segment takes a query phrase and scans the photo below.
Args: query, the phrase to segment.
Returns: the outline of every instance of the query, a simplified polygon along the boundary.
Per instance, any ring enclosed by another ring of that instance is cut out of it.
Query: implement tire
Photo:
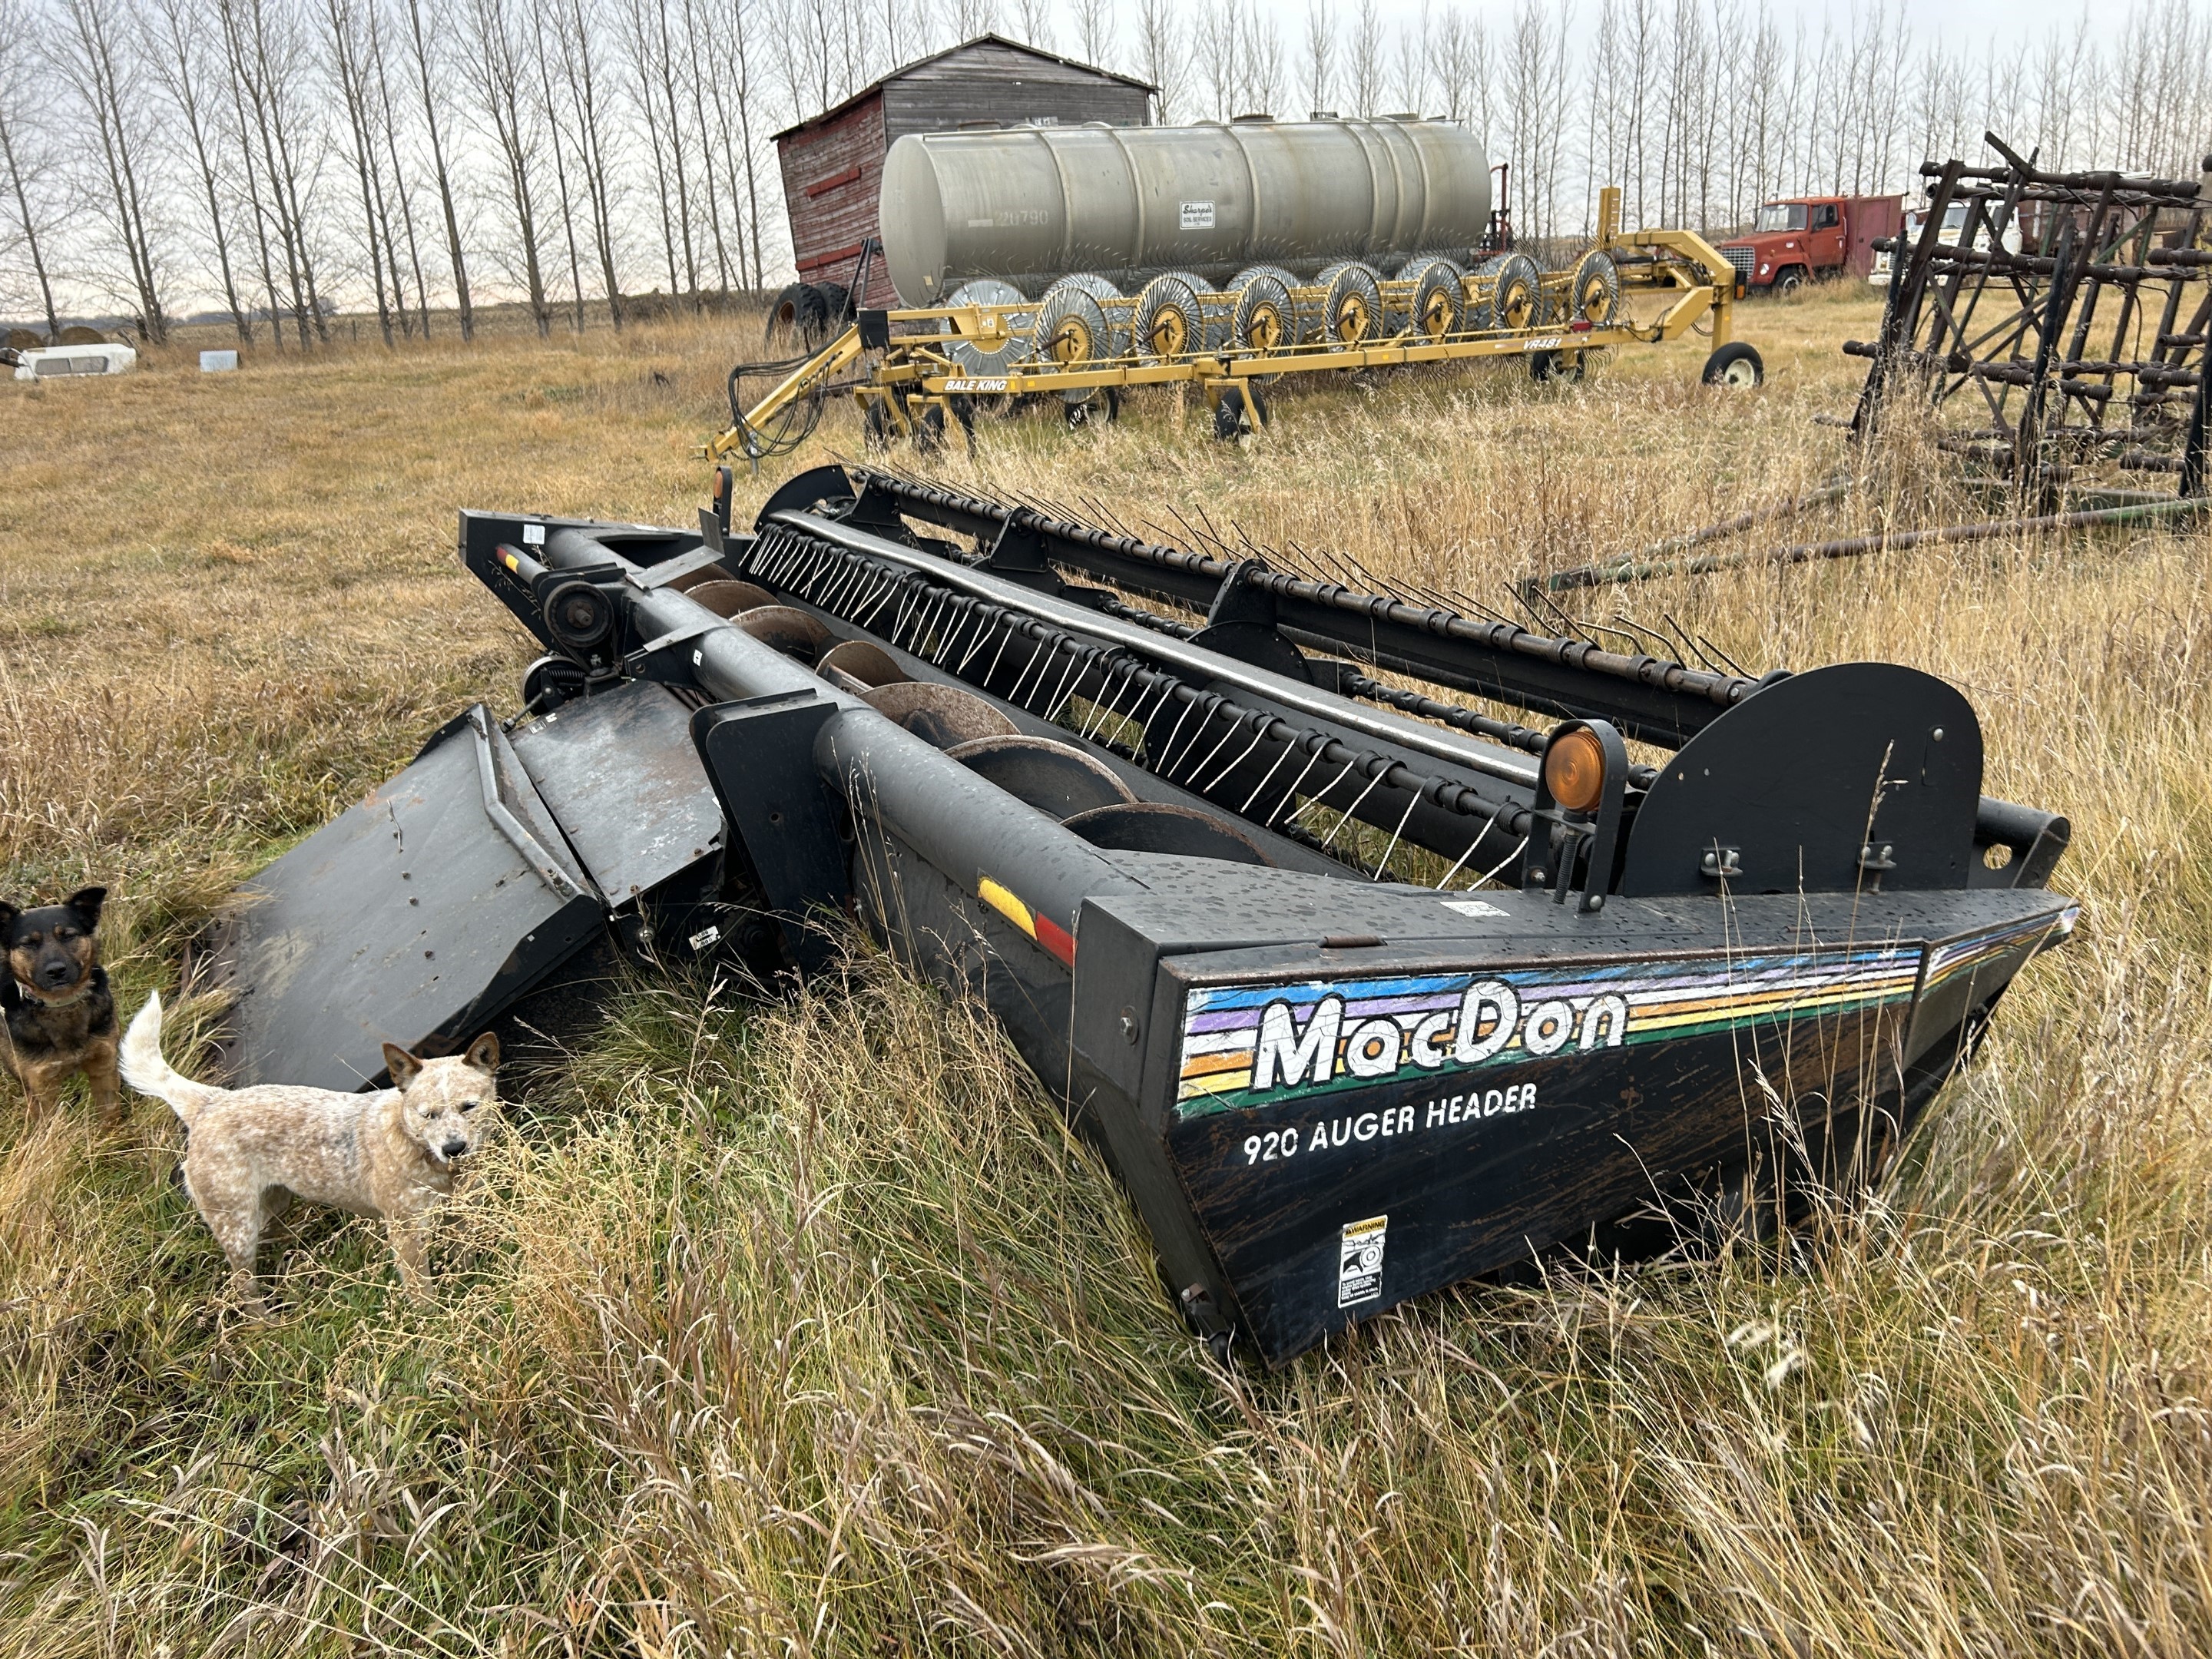
[[[1764,384],[1764,362],[1757,350],[1747,343],[1736,342],[1720,347],[1707,358],[1701,374],[1702,384],[1723,386],[1732,390],[1750,390]]]

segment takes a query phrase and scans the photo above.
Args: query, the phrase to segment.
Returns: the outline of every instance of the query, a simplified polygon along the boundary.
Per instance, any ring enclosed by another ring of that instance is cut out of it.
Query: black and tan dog
[[[35,1125],[58,1107],[64,1082],[80,1070],[86,1075],[102,1127],[119,1121],[117,1018],[106,971],[100,966],[96,931],[106,890],[88,886],[58,904],[24,909],[2,900],[0,907],[0,1056],[21,1080],[28,1098],[30,1120]]]

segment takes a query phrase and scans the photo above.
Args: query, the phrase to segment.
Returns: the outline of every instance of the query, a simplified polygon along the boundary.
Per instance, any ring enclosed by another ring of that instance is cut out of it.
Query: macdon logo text
[[[1371,1079],[1389,1078],[1408,1062],[1422,1071],[1476,1065],[1501,1053],[1518,1033],[1522,1048],[1534,1056],[1549,1056],[1572,1043],[1582,1051],[1621,1045],[1629,1012],[1625,999],[1611,994],[1582,1000],[1546,1000],[1524,1009],[1517,992],[1500,980],[1484,980],[1469,986],[1455,1010],[1431,1012],[1407,1030],[1394,1018],[1367,1018],[1345,1030],[1346,999],[1334,994],[1320,999],[1301,1030],[1288,1001],[1270,1002],[1261,1013],[1251,1085],[1254,1092],[1326,1083],[1337,1076]]]

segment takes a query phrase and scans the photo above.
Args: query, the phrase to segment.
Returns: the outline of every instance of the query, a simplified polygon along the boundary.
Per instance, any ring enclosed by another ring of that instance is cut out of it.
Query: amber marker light
[[[1579,727],[1559,737],[1549,747],[1543,762],[1545,783],[1554,801],[1566,810],[1584,813],[1595,810],[1603,797],[1605,781],[1604,750],[1597,736],[1586,727]]]

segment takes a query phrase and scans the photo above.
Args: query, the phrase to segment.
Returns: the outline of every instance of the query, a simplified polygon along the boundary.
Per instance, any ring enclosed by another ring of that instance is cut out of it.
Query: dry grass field
[[[2086,901],[2078,940],[2024,973],[1978,1060],[1929,1112],[1901,1170],[1805,1248],[1465,1290],[1400,1309],[1274,1376],[1213,1365],[1170,1312],[1130,1206],[990,1028],[862,953],[845,984],[760,1008],[702,985],[641,984],[561,1070],[531,1079],[438,1246],[435,1298],[404,1298],[376,1230],[327,1215],[290,1220],[270,1247],[274,1316],[250,1322],[222,1308],[222,1258],[172,1176],[181,1133],[157,1102],[102,1139],[81,1104],[34,1133],[0,1082],[0,1654],[822,1655],[2197,1655],[2212,1649],[2212,544],[2161,531],[1735,571],[1576,601],[1581,615],[1678,626],[1754,670],[1877,656],[1921,665],[1966,689],[1988,731],[1991,793],[2069,813],[2076,838],[2056,881]],[[176,980],[184,945],[234,882],[405,761],[423,735],[474,698],[511,710],[527,642],[453,560],[454,509],[472,505],[685,523],[706,483],[690,449],[714,421],[727,359],[758,337],[736,320],[384,353],[367,345],[202,378],[179,350],[127,379],[0,392],[0,894],[111,887],[107,952],[125,1006]],[[1756,398],[1698,388],[1697,346],[1630,354],[1580,387],[1536,387],[1501,370],[1285,392],[1273,432],[1231,447],[1162,395],[1088,434],[1034,418],[932,464],[952,478],[1105,504],[1132,525],[1197,513],[1260,544],[1317,546],[1500,604],[1511,577],[1630,549],[1863,466],[1858,493],[1772,541],[1980,516],[1983,505],[1912,445],[1857,459],[1814,414],[1844,411],[1856,374],[1834,345],[1875,325],[1863,293],[1746,307],[1771,378]],[[858,447],[842,410],[811,447]]]

